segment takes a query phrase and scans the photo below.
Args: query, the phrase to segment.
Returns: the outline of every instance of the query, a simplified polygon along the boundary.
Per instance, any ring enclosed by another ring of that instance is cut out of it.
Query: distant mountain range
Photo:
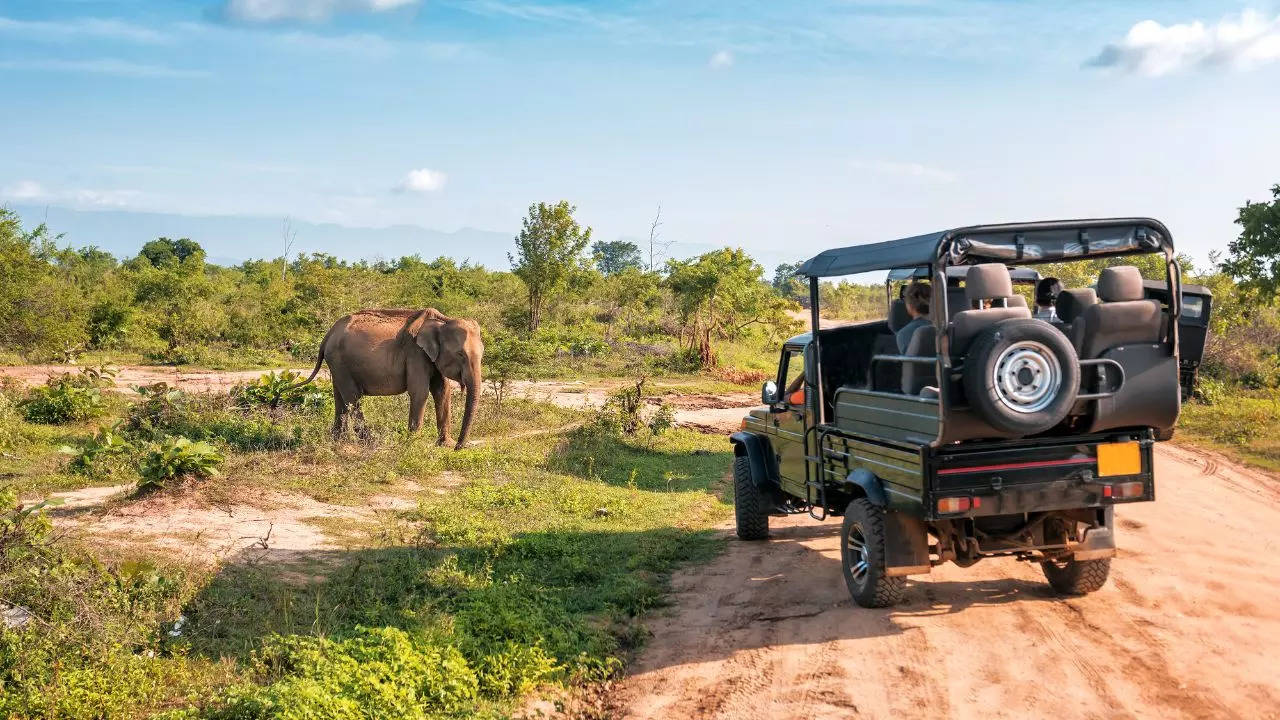
[[[282,218],[243,216],[203,216],[110,210],[87,211],[51,206],[10,205],[28,229],[45,221],[53,234],[65,234],[63,243],[77,247],[94,245],[122,259],[134,256],[145,242],[160,237],[191,238],[205,249],[209,262],[233,266],[249,259],[280,257],[282,253]],[[515,232],[501,232],[467,228],[448,233],[408,224],[380,228],[350,227],[329,223],[318,224],[291,219],[291,227],[297,233],[289,255],[324,253],[348,260],[392,259],[414,253],[428,260],[444,255],[460,261],[469,260],[493,269],[508,269],[507,252],[513,248]]]

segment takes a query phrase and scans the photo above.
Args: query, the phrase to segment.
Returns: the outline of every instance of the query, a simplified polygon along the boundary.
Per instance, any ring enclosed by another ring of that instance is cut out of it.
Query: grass
[[[1238,461],[1273,471],[1280,471],[1280,436],[1274,430],[1280,426],[1280,389],[1249,389],[1223,386],[1218,383],[1208,395],[1213,402],[1194,401],[1184,404],[1179,422],[1178,436],[1195,444],[1217,450]]]
[[[371,398],[364,405],[373,440],[334,444],[327,439],[331,405],[286,410],[236,410],[228,397],[175,398],[169,407],[151,408],[137,434],[177,432],[207,440],[227,453],[221,476],[199,481],[196,491],[211,499],[238,499],[265,488],[358,506],[374,494],[404,494],[410,479],[420,487],[415,508],[359,520],[320,520],[344,550],[315,551],[289,565],[232,563],[214,571],[168,566],[158,557],[97,557],[91,549],[36,533],[0,562],[0,583],[26,577],[18,592],[6,589],[3,601],[37,610],[40,624],[0,633],[0,717],[128,717],[168,711],[170,717],[499,717],[536,686],[591,683],[613,674],[645,637],[642,614],[663,602],[670,572],[680,564],[711,558],[722,541],[710,530],[729,515],[721,481],[730,458],[725,440],[681,430],[634,439],[571,430],[586,414],[514,398],[499,410],[483,403],[470,448],[459,452],[435,447],[433,427],[413,436],[405,432],[405,398]],[[30,426],[0,406],[0,442],[6,442],[6,481],[29,495],[62,486],[128,482],[135,471],[114,466],[92,479],[70,473],[53,451],[57,445],[87,441],[94,427],[86,423],[55,427]],[[248,451],[262,424],[282,428],[292,443]]]

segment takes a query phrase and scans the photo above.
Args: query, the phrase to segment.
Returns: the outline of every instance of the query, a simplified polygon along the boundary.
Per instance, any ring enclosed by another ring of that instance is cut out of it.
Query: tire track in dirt
[[[1275,672],[1274,648],[1280,641],[1280,594],[1274,590],[1280,559],[1269,551],[1280,523],[1276,478],[1183,448],[1162,444],[1157,450],[1157,501],[1117,508],[1120,550],[1108,585],[1093,595],[1068,599],[1053,596],[1036,566],[1011,560],[986,561],[967,570],[945,565],[909,583],[906,603],[886,610],[867,610],[851,605],[839,571],[837,527],[803,517],[773,518],[773,536],[762,544],[731,540],[725,553],[711,564],[676,574],[674,606],[652,620],[653,638],[616,689],[616,718],[940,718],[1204,718],[1275,717],[1280,704],[1280,673]]]

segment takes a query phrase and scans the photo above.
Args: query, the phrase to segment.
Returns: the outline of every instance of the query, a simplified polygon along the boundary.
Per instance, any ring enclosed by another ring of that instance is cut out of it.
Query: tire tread
[[[1102,588],[1108,580],[1111,558],[1091,559],[1093,560],[1069,561],[1063,568],[1050,563],[1043,563],[1042,568],[1049,583],[1055,591],[1068,595],[1082,595],[1094,592]]]
[[[733,463],[734,499],[736,534],[742,540],[754,541],[766,539],[769,533],[769,519],[764,499],[751,474],[750,459],[746,456],[735,456]]]

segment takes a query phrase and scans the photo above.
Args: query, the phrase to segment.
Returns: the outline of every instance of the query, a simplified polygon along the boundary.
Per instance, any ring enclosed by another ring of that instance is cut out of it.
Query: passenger
[[[916,329],[929,326],[931,322],[929,318],[931,297],[931,288],[929,283],[919,282],[913,282],[906,287],[903,298],[908,315],[912,318],[905,326],[898,330],[895,336],[899,354],[904,354]]]
[[[1040,280],[1037,285],[1035,298],[1036,308],[1033,318],[1055,323],[1059,321],[1056,311],[1056,299],[1063,289],[1061,281],[1053,277],[1047,277]]]
[[[805,405],[806,394],[804,386],[805,377],[802,373],[794,379],[786,389],[785,394],[788,403],[794,406],[801,406]]]

